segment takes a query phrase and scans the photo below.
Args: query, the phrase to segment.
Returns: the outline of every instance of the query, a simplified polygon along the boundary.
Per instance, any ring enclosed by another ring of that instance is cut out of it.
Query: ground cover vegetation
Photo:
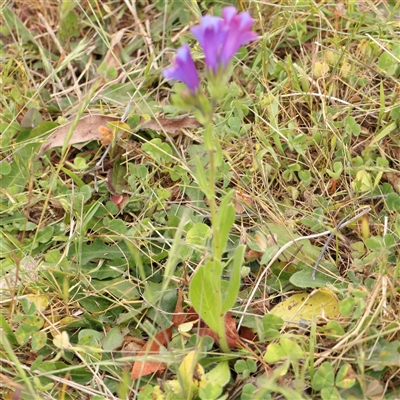
[[[0,33],[1,58],[0,171],[0,390],[3,399],[378,399],[400,399],[400,326],[399,317],[400,279],[400,101],[400,4],[396,1],[363,0],[231,1],[61,1],[15,1],[2,6]]]

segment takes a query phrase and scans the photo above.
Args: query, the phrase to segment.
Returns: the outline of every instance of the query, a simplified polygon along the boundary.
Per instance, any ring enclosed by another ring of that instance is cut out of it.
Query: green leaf
[[[351,365],[346,363],[347,364],[342,365],[339,370],[336,376],[336,386],[343,389],[348,389],[355,385],[357,376],[353,369],[352,369]]]
[[[127,231],[127,227],[125,223],[125,222],[120,219],[114,219],[116,220],[112,220],[107,224],[107,228],[115,233],[122,235],[125,235]]]
[[[243,373],[246,369],[247,371],[248,367],[247,364],[245,360],[239,360],[235,363],[234,368],[237,373]]]
[[[243,386],[242,393],[240,399],[241,400],[253,400],[255,397],[256,387],[253,385],[249,383],[248,383]]]
[[[23,322],[17,329],[15,333],[15,336],[19,344],[22,345],[26,344],[26,343],[34,332],[37,332],[43,325],[43,321],[38,317],[27,317],[29,318],[28,322]],[[39,323],[37,322],[40,321]]]
[[[47,333],[43,331],[37,331],[32,334],[32,349],[35,351],[37,351],[44,347],[47,341]]]
[[[130,188],[126,177],[128,172],[126,165],[122,161],[122,157],[117,157],[113,164],[112,171],[110,179],[107,179],[107,186],[110,192],[114,194],[121,194],[125,190],[129,190]]]
[[[155,138],[146,143],[142,144],[142,150],[147,153],[151,155],[155,160],[162,163],[166,162],[170,162],[172,159],[171,154],[172,156],[172,150],[169,144],[165,143],[159,138]]]
[[[286,358],[286,353],[282,347],[279,344],[275,343],[271,343],[273,344],[269,344],[263,358],[267,363],[275,363]]]
[[[396,193],[391,193],[387,196],[386,201],[386,203],[389,210],[389,211],[393,211],[400,212],[400,196]]]
[[[8,167],[5,167],[7,174],[2,175],[0,181],[0,189],[5,189],[10,195],[21,193],[24,191],[27,184],[27,179],[28,173],[27,175],[26,165],[17,158],[10,164],[10,170],[8,170]]]
[[[75,156],[74,163],[74,167],[78,170],[83,170],[87,168],[87,164],[85,159],[82,157],[78,157],[80,156],[76,157]]]
[[[326,387],[321,390],[321,396],[322,400],[341,400],[342,398],[339,393],[335,387]]]
[[[17,33],[17,40],[21,40],[23,45],[30,41],[34,44],[37,44],[31,32],[26,27],[23,23],[11,10],[11,8],[6,7],[2,7],[2,15],[7,25],[12,28],[15,28]]]
[[[124,258],[124,255],[129,253],[128,249],[124,243],[119,243],[118,246],[109,246],[101,240],[97,238],[92,244],[82,244],[80,250],[72,246],[68,254],[68,258],[79,254],[81,258],[80,259],[82,265],[86,264],[90,261],[94,259],[107,259],[111,260],[113,259]]]
[[[88,296],[79,300],[79,303],[83,309],[92,314],[105,311],[106,310],[112,305],[111,301],[102,297],[96,296]]]
[[[385,246],[383,240],[384,239],[380,236],[374,236],[365,240],[365,244],[368,249],[374,252],[375,252],[379,253]]]
[[[380,371],[387,367],[400,368],[400,341],[396,340],[391,342],[389,342],[381,338],[375,347],[371,357],[366,361],[366,365],[370,366],[376,371]]]
[[[186,239],[187,243],[191,244],[196,246],[203,247],[205,246],[207,241],[211,234],[211,230],[209,226],[205,224],[201,223],[197,223],[187,232]]]
[[[0,313],[0,328],[3,330],[11,344],[17,344],[17,341],[15,335],[13,331],[7,323],[4,317]]]
[[[61,21],[61,25],[59,33],[59,36],[62,42],[66,42],[72,39],[70,38],[79,35],[79,28],[80,22],[77,15],[73,11],[69,11]]]
[[[398,63],[392,55],[386,52],[383,52],[378,61],[378,66],[383,70],[390,76],[394,75],[397,69],[398,65]]]
[[[224,313],[230,310],[234,305],[237,299],[240,287],[241,279],[241,268],[243,263],[245,247],[244,245],[239,245],[235,250],[233,258],[233,267],[232,269],[227,292],[222,308],[222,312]]]
[[[217,216],[216,226],[213,226],[213,228],[219,231],[219,243],[215,243],[215,252],[214,257],[217,259],[221,259],[222,255],[225,250],[231,230],[233,224],[235,219],[235,209],[231,201],[233,194],[233,190],[226,194],[221,203]]]
[[[312,268],[308,267],[300,271],[294,273],[290,278],[290,283],[300,288],[317,288],[324,287],[331,284],[335,283],[336,278],[324,272],[317,271],[314,281],[312,278],[313,272]]]
[[[283,351],[284,351],[288,358],[293,359],[297,359],[306,357],[305,356],[305,354],[296,341],[288,338],[281,338],[280,340],[280,344]]]
[[[331,363],[329,362],[324,362],[316,372],[312,380],[312,386],[313,390],[317,391],[321,391],[323,388],[327,388],[335,386],[334,385],[334,380],[335,376],[333,367]]]
[[[337,321],[329,321],[321,331],[322,332],[326,335],[328,339],[332,340],[336,340],[344,336],[345,332],[343,328],[339,322]]]
[[[270,329],[280,330],[284,324],[284,320],[280,317],[273,314],[266,314],[262,319],[263,327],[266,332],[269,328]]]
[[[97,290],[97,294],[111,294],[118,298],[128,300],[136,299],[139,295],[139,293],[136,285],[135,285],[124,277],[118,277],[114,279],[98,281],[94,279],[92,282],[93,288]],[[117,272],[119,272],[117,268]],[[103,275],[103,277],[107,275]]]
[[[121,332],[120,327],[116,326],[114,327],[108,331],[105,337],[102,342],[102,346],[105,351],[112,351],[121,345],[124,339],[124,337]]]
[[[4,176],[9,174],[11,171],[11,165],[6,161],[2,161],[0,164],[0,176]]]
[[[214,384],[210,383],[207,383],[205,387],[203,388],[200,387],[199,392],[199,396],[201,400],[214,400],[218,398],[219,398],[222,393],[222,387],[219,385]]]
[[[230,380],[231,375],[228,361],[222,361],[217,364],[217,366],[208,372],[206,373],[206,377],[207,381],[215,385],[217,385],[221,387],[225,386]]]
[[[196,179],[199,186],[206,196],[208,198],[210,198],[211,194],[210,188],[207,180],[203,166],[202,166],[200,158],[197,155],[195,158],[195,166],[196,164],[195,175]]]
[[[213,261],[208,261],[206,265],[198,267],[190,282],[189,289],[189,297],[192,304],[198,314],[215,333],[219,332],[222,322],[222,328],[224,323],[222,311],[222,299],[220,285],[221,276],[219,271],[216,273],[215,269],[220,269]],[[215,280],[214,275],[219,275],[219,279]]]

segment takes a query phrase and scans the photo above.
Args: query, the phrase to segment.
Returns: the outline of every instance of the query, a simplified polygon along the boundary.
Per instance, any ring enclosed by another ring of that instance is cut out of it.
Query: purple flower
[[[234,55],[241,46],[253,40],[257,39],[257,35],[251,29],[254,21],[248,12],[243,12],[239,14],[234,6],[228,6],[222,10],[223,19],[207,15],[202,18],[200,25],[194,26],[191,30],[192,34],[197,38],[204,52],[206,64],[215,74],[220,67],[225,69]]]
[[[200,80],[193,60],[191,56],[189,46],[185,44],[178,49],[176,56],[174,60],[174,64],[169,68],[163,69],[163,74],[166,79],[174,79],[179,80],[186,84],[190,91],[194,94],[200,85]]]
[[[248,12],[243,12],[238,15],[235,6],[228,6],[223,9],[222,13],[225,23],[228,27],[228,33],[222,47],[220,58],[221,60],[226,66],[234,55],[239,49],[243,45],[257,39],[256,33],[251,30],[254,21]]]
[[[191,32],[197,39],[204,52],[206,65],[216,73],[220,63],[220,52],[227,35],[228,31],[227,27],[222,19],[217,17],[207,15],[201,19],[201,25],[197,25],[191,28]]]

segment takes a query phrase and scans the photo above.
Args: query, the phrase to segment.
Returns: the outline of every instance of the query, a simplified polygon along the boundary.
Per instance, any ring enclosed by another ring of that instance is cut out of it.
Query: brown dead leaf
[[[174,314],[172,318],[172,322],[174,326],[178,327],[181,325],[185,323],[187,317],[184,313],[182,304],[183,298],[182,292],[179,288],[178,291],[178,298]]]
[[[174,136],[175,135],[179,134],[182,129],[190,129],[199,127],[200,123],[194,118],[189,117],[171,118],[166,118],[158,117],[156,118],[152,118],[147,121],[143,121],[139,128],[140,129],[149,129],[157,131],[163,131],[170,134]]]
[[[166,365],[162,362],[149,361],[145,361],[147,356],[153,356],[159,354],[159,351],[162,346],[166,346],[172,338],[172,330],[173,326],[171,325],[170,327],[158,333],[154,338],[149,340],[142,348],[137,355],[140,357],[142,356],[144,361],[136,361],[133,366],[131,374],[132,381],[144,376],[154,373],[160,374],[166,369]]]
[[[127,195],[113,195],[110,200],[116,205],[117,205],[119,211],[121,211],[126,202],[129,198],[129,196]]]
[[[99,139],[104,146],[106,146],[112,143],[113,137],[113,130],[105,126],[100,126],[98,127],[99,135]]]
[[[273,246],[277,244],[277,235],[275,234],[272,235],[268,234],[264,236],[264,235],[259,232],[258,231],[255,235],[255,240],[262,251],[265,252],[268,248]]]
[[[239,334],[240,338],[244,339],[251,342],[256,342],[257,340],[257,334],[253,332],[253,330],[252,329],[248,327],[242,326],[240,329]]]
[[[237,348],[241,343],[241,341],[236,328],[236,322],[229,311],[225,316],[225,331],[226,335],[227,343],[230,348]],[[217,334],[209,328],[205,327],[201,327],[198,331],[199,336],[209,336],[213,339],[215,343],[219,343],[219,338]]]
[[[251,249],[247,249],[249,250],[245,252],[245,259],[248,260],[253,260],[260,259],[262,258],[264,254],[263,252],[259,252],[255,250]]]
[[[241,214],[245,211],[245,209],[242,205],[247,205],[251,207],[255,204],[254,203],[252,196],[246,194],[240,191],[235,191],[233,202],[235,209],[236,213]]]
[[[96,114],[83,117],[78,123],[69,141],[69,145],[86,142],[93,140],[101,140],[101,135],[99,128],[102,126],[107,126],[107,123],[113,121],[117,121],[119,118],[103,115]],[[70,122],[57,128],[45,141],[40,149],[36,158],[37,160],[46,151],[55,147],[63,146],[72,122]]]
[[[225,331],[227,336],[228,346],[232,348],[238,347],[240,345],[241,341],[238,333],[236,327],[236,322],[234,318],[232,316],[230,312],[228,312],[225,316]]]
[[[392,185],[394,190],[399,194],[400,194],[400,173],[388,172],[387,172],[383,174],[383,177]]]
[[[123,343],[121,347],[121,353],[123,357],[127,357],[136,356],[146,343],[144,341],[138,338],[132,336],[126,335],[124,339]]]
[[[121,41],[123,37],[126,30],[126,28],[125,28],[116,32],[113,36],[110,42],[110,46],[104,58],[103,62],[107,64],[108,67],[121,68],[122,64],[120,58],[120,53],[122,48],[121,45]]]

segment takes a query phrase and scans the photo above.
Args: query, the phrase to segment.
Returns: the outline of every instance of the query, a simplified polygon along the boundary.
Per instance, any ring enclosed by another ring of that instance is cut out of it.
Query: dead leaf
[[[98,127],[107,126],[107,122],[116,121],[119,119],[114,117],[96,114],[83,117],[78,123],[69,141],[69,145],[86,142],[93,140],[101,140],[101,134]],[[36,159],[40,158],[43,153],[48,150],[55,147],[63,146],[71,125],[74,122],[72,121],[56,129],[45,141],[39,151]]]
[[[225,330],[227,338],[228,345],[230,348],[234,348],[238,347],[241,343],[241,341],[238,333],[236,327],[236,322],[235,320],[232,316],[230,312],[228,312],[225,316]]]
[[[112,143],[113,137],[113,133],[112,129],[109,128],[104,126],[100,126],[98,127],[99,135],[99,139],[104,146],[106,146]]]
[[[259,252],[255,250],[251,249],[249,249],[245,254],[245,258],[248,262],[248,260],[253,260],[260,259],[262,258],[264,254],[263,252]]]
[[[127,195],[113,195],[110,200],[116,205],[117,205],[119,211],[121,211],[126,202],[129,198],[129,196]]]
[[[122,65],[120,58],[121,46],[121,41],[123,37],[126,30],[126,28],[125,28],[116,32],[113,36],[110,42],[110,46],[104,58],[104,63],[106,63],[109,68],[113,67],[117,69],[121,67]]]
[[[392,185],[394,190],[399,194],[400,194],[400,173],[388,172],[387,172],[383,174],[383,177]]]
[[[241,343],[241,341],[236,328],[236,322],[229,311],[225,316],[225,331],[226,335],[227,343],[230,348],[238,348]],[[217,334],[208,327],[203,327],[198,330],[198,336],[209,336],[213,339],[215,343],[219,343],[219,338]]]
[[[146,343],[144,341],[135,337],[127,335],[124,339],[123,343],[121,347],[121,353],[123,357],[127,357],[136,356]]]
[[[241,214],[245,211],[245,209],[242,205],[247,205],[251,207],[255,204],[254,203],[252,196],[246,194],[240,191],[235,191],[233,202],[235,209],[236,213]]]
[[[369,399],[375,400],[382,399],[382,395],[384,394],[385,390],[383,385],[376,379],[371,379],[371,380],[367,387],[366,391],[366,395],[367,395]]]
[[[242,326],[240,329],[239,334],[240,338],[244,339],[248,341],[253,342],[257,341],[257,334],[253,332],[253,330],[252,329],[248,327]]]
[[[264,252],[269,248],[277,244],[278,243],[277,239],[277,235],[275,234],[272,235],[270,234],[265,235],[258,231],[255,235],[255,240],[262,251]]]
[[[189,117],[171,118],[166,118],[158,117],[156,118],[152,118],[147,121],[143,120],[141,126],[140,124],[139,129],[149,129],[157,131],[163,131],[172,135],[178,135],[182,129],[192,129],[201,126],[197,119]]]
[[[184,313],[182,304],[183,298],[182,292],[179,288],[178,291],[178,298],[174,314],[172,318],[172,322],[174,326],[178,327],[184,323],[185,323],[186,319],[186,315]]]
[[[15,269],[8,271],[10,272],[0,279],[0,294],[4,289],[4,291],[15,290],[16,285],[20,283],[20,282],[25,283],[29,282],[30,283],[38,281],[38,268],[36,260],[30,256],[26,256],[20,260],[19,265],[19,269],[15,268]]]
[[[143,361],[136,361],[133,366],[131,374],[131,379],[135,380],[143,376],[148,375],[154,373],[160,374],[166,369],[166,365],[162,362],[149,361],[145,361],[147,356],[153,356],[159,354],[159,351],[162,346],[166,346],[172,338],[172,330],[173,326],[171,325],[170,327],[158,333],[154,338],[149,340],[142,348],[138,353],[138,357],[143,357]]]

